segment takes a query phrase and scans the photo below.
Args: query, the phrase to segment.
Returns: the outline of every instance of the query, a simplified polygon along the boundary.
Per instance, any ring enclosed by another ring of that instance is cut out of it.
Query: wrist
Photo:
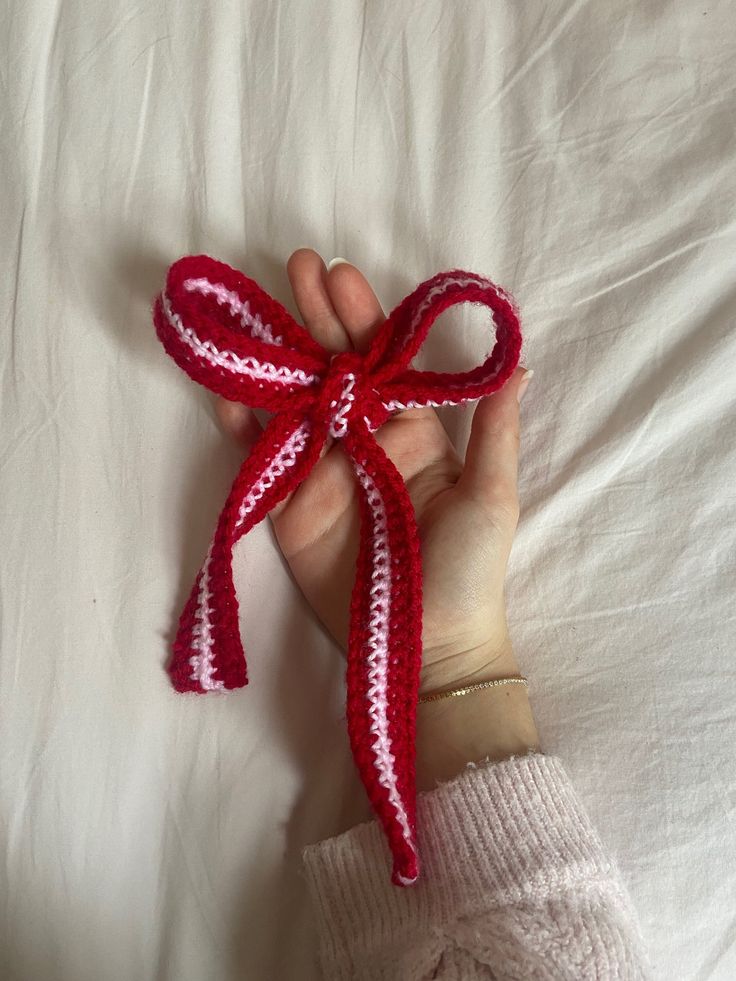
[[[417,785],[420,791],[435,788],[438,781],[448,780],[462,772],[468,763],[484,760],[498,761],[539,749],[539,741],[526,686],[516,684],[475,690],[462,695],[419,704],[417,712]],[[423,671],[421,693],[453,690],[483,681],[520,674],[510,641],[506,641],[497,649],[477,649],[456,659],[448,658],[429,665],[432,670]]]
[[[419,695],[462,687],[480,682],[518,673],[518,667],[509,635],[505,631],[500,637],[487,640],[477,646],[459,649],[425,651],[420,678]]]
[[[500,688],[484,689],[455,698],[420,704],[417,716],[417,759],[416,764],[417,786],[419,790],[432,790],[438,782],[448,780],[460,774],[470,762],[488,760],[496,762],[540,749],[539,739],[526,690],[522,685],[511,685]]]

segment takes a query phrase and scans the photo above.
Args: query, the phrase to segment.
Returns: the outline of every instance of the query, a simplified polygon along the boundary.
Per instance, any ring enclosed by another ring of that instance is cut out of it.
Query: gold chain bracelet
[[[510,684],[522,684],[528,687],[529,683],[525,677],[519,676],[513,676],[481,682],[453,690],[435,692],[419,696],[418,703],[431,702],[447,698],[461,696],[471,692],[487,688],[498,687]]]

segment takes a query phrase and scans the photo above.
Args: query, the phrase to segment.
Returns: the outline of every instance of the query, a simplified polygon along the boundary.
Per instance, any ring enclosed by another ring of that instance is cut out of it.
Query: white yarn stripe
[[[198,682],[201,688],[207,691],[224,689],[224,683],[220,680],[214,680],[212,624],[211,619],[212,611],[210,607],[211,595],[209,587],[209,571],[212,549],[211,543],[202,569],[194,626],[192,632],[192,648],[196,653],[188,660],[193,669],[190,677]]]
[[[305,422],[300,425],[285,442],[258,479],[253,485],[241,504],[235,530],[239,529],[264,495],[285,472],[289,468],[296,464],[298,456],[307,446],[309,430],[309,424]]]
[[[387,710],[387,681],[389,657],[388,643],[391,602],[391,558],[388,540],[387,516],[384,501],[373,480],[360,463],[354,462],[356,473],[365,493],[372,514],[373,570],[371,576],[368,647],[370,651],[367,658],[369,685],[367,696],[369,702],[370,730],[374,737],[372,747],[381,785],[388,790],[389,799],[395,810],[405,841],[415,850],[413,838],[405,808],[399,794],[394,766],[395,758],[391,750]],[[402,878],[403,884],[407,885],[416,880]]]
[[[448,405],[457,405],[467,401],[473,401],[468,399],[458,400],[446,399],[441,401],[428,400],[419,402],[414,400],[410,400],[404,403],[398,400],[391,400],[387,402],[383,402],[384,407],[391,411],[396,410],[403,410],[415,408],[434,407],[440,407]]]
[[[211,543],[202,570],[194,627],[192,633],[192,648],[195,652],[189,660],[192,670],[191,678],[197,681],[203,690],[224,690],[224,682],[212,678],[215,670],[213,662],[214,658],[210,601],[212,596],[209,586],[209,570],[212,548]],[[255,482],[241,504],[235,528],[236,532],[265,493],[288,468],[295,465],[299,453],[306,448],[309,428],[308,423],[302,423],[288,438]]]
[[[223,368],[237,375],[244,375],[258,381],[267,381],[286,384],[294,383],[299,385],[308,386],[318,381],[318,376],[299,369],[290,369],[286,367],[273,365],[269,362],[261,362],[250,356],[241,358],[229,350],[220,351],[210,340],[202,342],[193,329],[184,326],[180,316],[173,309],[167,294],[162,292],[162,304],[166,318],[183,342],[198,356],[214,366]]]
[[[333,400],[330,404],[330,409],[336,409],[329,427],[330,435],[336,438],[340,438],[346,435],[348,427],[347,418],[353,406],[355,399],[353,392],[356,380],[355,374],[346,373],[343,378],[343,387],[338,400]]]
[[[231,314],[239,316],[243,328],[253,337],[267,343],[279,346],[283,343],[282,338],[273,334],[271,326],[264,323],[259,315],[251,313],[249,301],[243,302],[238,294],[228,289],[222,283],[213,283],[205,278],[184,280],[183,287],[190,292],[196,292],[202,295],[214,295],[219,305],[228,304]]]

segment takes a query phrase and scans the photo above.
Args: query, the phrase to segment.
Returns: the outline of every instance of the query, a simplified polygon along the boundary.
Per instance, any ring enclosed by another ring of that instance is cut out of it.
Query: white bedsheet
[[[515,293],[523,311],[527,363],[537,371],[523,410],[522,520],[510,570],[509,601],[514,641],[531,687],[545,748],[561,757],[631,886],[660,979],[736,978],[736,815],[734,619],[734,205],[734,7],[729,2],[342,2],[214,3],[12,0],[0,10],[2,301],[0,780],[0,977],[15,981],[218,981],[313,978],[314,939],[299,868],[299,848],[367,815],[344,735],[341,660],[299,596],[264,524],[238,551],[238,585],[252,685],[238,694],[200,698],[174,695],[164,669],[172,629],[240,457],[216,429],[210,399],[166,358],[153,332],[148,308],[170,262],[186,252],[206,252],[241,267],[293,309],[283,264],[299,245],[346,257],[365,269],[388,310],[420,281],[450,266],[480,271]],[[424,364],[446,367],[474,361],[488,330],[478,310],[444,317],[430,338]],[[443,417],[460,444],[467,438],[470,411],[452,410]]]

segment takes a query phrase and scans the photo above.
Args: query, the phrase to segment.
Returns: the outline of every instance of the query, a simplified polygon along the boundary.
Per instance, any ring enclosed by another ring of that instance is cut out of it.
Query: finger
[[[386,318],[379,300],[366,278],[355,266],[344,259],[338,258],[331,261],[328,267],[327,280],[327,290],[334,309],[341,321],[355,349],[363,353],[367,350],[376,332]],[[421,408],[404,410],[398,418],[404,419],[433,416],[438,426],[442,426],[433,408]]]
[[[501,508],[513,521],[514,528],[518,514],[518,492],[517,488],[520,435],[519,400],[529,382],[532,374],[520,366],[501,390],[479,401],[474,414],[463,472],[457,485],[479,502],[493,508]]]
[[[225,433],[240,446],[249,451],[263,430],[253,411],[242,403],[230,401],[222,397],[217,397],[215,404],[216,413],[220,424]]]
[[[353,265],[343,259],[333,259],[327,268],[326,287],[333,309],[343,326],[355,349],[364,353],[367,349],[378,328],[386,319],[380,303],[364,275]]]
[[[313,249],[303,248],[292,253],[287,262],[287,273],[297,306],[305,326],[316,340],[328,350],[335,351],[346,351],[351,349],[350,339],[334,309],[327,290],[327,269],[321,257]]]

